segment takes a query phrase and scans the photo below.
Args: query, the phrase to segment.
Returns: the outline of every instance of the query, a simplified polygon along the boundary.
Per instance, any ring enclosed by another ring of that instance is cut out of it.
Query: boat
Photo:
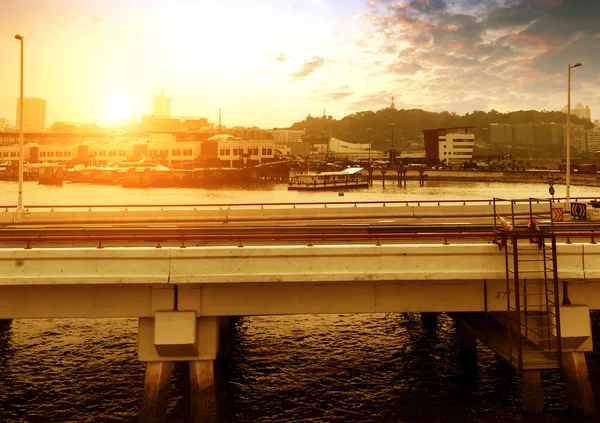
[[[67,179],[72,182],[80,182],[104,184],[119,184],[125,186],[148,186],[156,183],[158,185],[166,183],[163,180],[169,179],[171,175],[171,170],[154,160],[145,159],[135,162],[120,162],[110,163],[103,167],[77,165],[67,171]],[[160,178],[156,177],[160,174]]]
[[[329,189],[352,188],[364,188],[369,186],[368,176],[363,173],[364,169],[360,167],[350,167],[341,171],[311,172],[292,176],[288,184],[288,190],[320,190]]]
[[[64,172],[67,166],[63,164],[50,163],[46,164],[38,164],[37,166],[33,164],[29,165],[31,171],[32,166],[36,166],[38,173],[38,183],[42,185],[62,185],[65,178]]]

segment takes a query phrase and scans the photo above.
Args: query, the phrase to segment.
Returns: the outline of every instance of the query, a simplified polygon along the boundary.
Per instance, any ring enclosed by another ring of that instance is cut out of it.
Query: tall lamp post
[[[578,62],[573,65],[568,64],[568,93],[567,116],[567,132],[566,155],[566,204],[567,210],[570,210],[570,138],[571,134],[570,129],[570,101],[571,79],[571,69],[573,68],[583,66]]]
[[[394,123],[390,123],[389,125],[391,128],[391,139],[392,147],[390,157],[391,165],[394,166],[395,164],[395,155],[394,136],[394,128],[395,124]]]
[[[368,160],[369,168],[371,167],[371,128],[367,128],[368,134],[369,152]]]
[[[20,69],[20,93],[19,116],[19,124],[20,130],[19,143],[19,147],[18,192],[18,201],[16,215],[17,220],[21,220],[24,212],[23,205],[23,169],[24,165],[23,128],[23,71],[24,43],[24,37],[18,34],[15,35],[15,39],[19,40],[21,44]]]

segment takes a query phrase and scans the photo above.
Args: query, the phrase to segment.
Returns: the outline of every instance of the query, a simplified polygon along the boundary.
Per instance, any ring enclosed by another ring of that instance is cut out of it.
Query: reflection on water
[[[520,378],[480,344],[476,366],[460,362],[457,335],[452,320],[441,314],[434,329],[423,325],[419,313],[387,314],[271,316],[243,318],[234,326],[232,356],[218,366],[228,382],[220,386],[220,397],[224,405],[219,421],[226,422],[446,422],[508,422],[525,420],[520,410]],[[0,329],[0,422],[131,422],[136,420],[143,388],[144,365],[136,360],[137,321],[131,319],[18,320]],[[347,201],[409,199],[473,199],[499,197],[520,198],[544,196],[548,186],[541,184],[449,184],[428,182],[424,188],[409,184],[407,189],[393,185],[349,192],[341,199],[335,192],[309,193],[289,191],[281,184],[262,184],[251,190],[236,186],[221,190],[179,189],[124,189],[117,187],[68,184],[60,188],[25,183],[25,204],[140,204],[302,201]],[[559,375],[551,374],[545,380],[546,412],[540,422],[571,422],[575,417],[566,410],[564,387]],[[172,376],[168,422],[190,422],[183,397],[185,390],[177,384],[177,373]],[[600,353],[588,354],[588,365],[597,401],[600,405]],[[16,184],[0,182],[0,194],[9,205],[16,196]],[[592,313],[596,352],[600,349],[600,315]],[[573,187],[572,196],[594,196],[596,188]],[[578,421],[596,421],[597,417]]]

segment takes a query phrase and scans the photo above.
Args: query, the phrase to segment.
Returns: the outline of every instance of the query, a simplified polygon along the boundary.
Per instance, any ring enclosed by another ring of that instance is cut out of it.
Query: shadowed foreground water
[[[461,362],[458,355],[458,340],[453,321],[443,314],[439,315],[436,331],[426,327],[417,313],[369,314],[246,317],[238,321],[231,334],[233,344],[231,357],[218,365],[225,384],[219,384],[220,421],[225,422],[503,422],[524,420],[520,408],[520,379],[488,350],[480,345],[477,364],[473,366]],[[0,336],[0,422],[136,422],[143,388],[144,365],[136,360],[137,321],[112,319],[87,320],[57,320],[15,321]],[[564,387],[558,374],[545,376],[546,414],[532,421],[570,422],[577,418],[567,408]],[[184,386],[179,384],[176,371],[172,378],[168,416],[168,422],[188,422]],[[594,352],[587,356],[597,403],[600,403],[600,354]],[[593,313],[595,348],[599,348],[600,314]],[[596,421],[597,417],[577,421]]]

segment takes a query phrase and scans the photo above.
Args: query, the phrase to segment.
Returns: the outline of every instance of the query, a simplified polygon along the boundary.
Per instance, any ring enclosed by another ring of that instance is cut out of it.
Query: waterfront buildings
[[[142,136],[104,137],[74,143],[68,142],[55,142],[40,144],[28,141],[24,146],[24,162],[39,163],[37,162],[92,165],[101,166],[114,162],[125,161],[138,161],[146,157],[157,160],[160,164],[171,167],[241,167],[268,162],[283,153],[276,146],[274,140],[245,140],[225,134],[200,141],[194,140],[177,140],[176,134],[156,133]],[[0,161],[18,161],[19,143],[0,144]]]
[[[46,100],[38,98],[23,98],[23,132],[36,132],[45,130],[46,126]],[[20,99],[17,99],[16,116],[16,127],[19,128],[20,122]]]

